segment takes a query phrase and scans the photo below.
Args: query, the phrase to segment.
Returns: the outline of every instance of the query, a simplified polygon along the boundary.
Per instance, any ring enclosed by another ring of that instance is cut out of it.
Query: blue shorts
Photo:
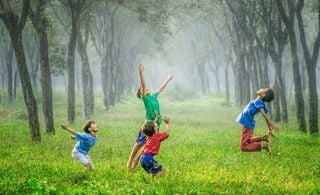
[[[146,142],[146,135],[143,133],[142,132],[139,128],[139,131],[136,141],[139,145],[144,145]]]
[[[160,164],[154,159],[152,154],[145,154],[143,155],[142,155],[140,159],[140,163],[143,168],[146,172],[151,173],[153,175],[157,173],[161,170],[162,170],[162,165]]]
[[[136,139],[136,143],[138,143],[140,145],[144,145],[146,142],[146,136],[139,128],[138,133],[138,135]],[[160,127],[159,125],[158,129],[159,131]]]

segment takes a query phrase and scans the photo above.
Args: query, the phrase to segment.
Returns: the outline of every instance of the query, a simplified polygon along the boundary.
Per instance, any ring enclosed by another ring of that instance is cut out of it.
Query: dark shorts
[[[139,131],[136,141],[139,145],[144,145],[146,142],[146,135],[143,133],[142,132],[139,128]]]
[[[140,159],[140,163],[143,168],[146,172],[151,173],[153,175],[157,173],[161,170],[162,170],[162,165],[157,162],[153,157],[153,155],[149,154],[146,154],[142,155]]]

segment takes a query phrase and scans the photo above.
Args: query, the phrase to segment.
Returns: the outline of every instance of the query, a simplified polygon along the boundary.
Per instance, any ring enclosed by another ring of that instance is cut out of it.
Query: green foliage
[[[234,194],[285,194],[289,193],[308,194],[315,194],[320,193],[319,183],[320,179],[320,140],[298,132],[295,124],[280,125],[280,131],[276,133],[277,138],[272,141],[273,156],[269,156],[266,152],[248,153],[240,153],[239,148],[239,139],[241,127],[234,121],[240,109],[233,107],[227,107],[223,106],[224,99],[208,97],[199,99],[190,99],[186,101],[172,101],[170,97],[163,94],[159,97],[162,113],[170,115],[172,132],[169,138],[162,143],[161,152],[155,157],[166,169],[165,175],[158,179],[153,179],[138,165],[134,173],[127,173],[126,164],[137,134],[137,130],[144,121],[144,108],[142,102],[134,97],[127,97],[106,114],[97,108],[96,115],[91,118],[99,123],[100,128],[98,141],[89,154],[96,168],[94,172],[85,172],[80,164],[73,160],[70,154],[75,142],[69,138],[69,133],[59,128],[59,124],[63,123],[65,115],[64,95],[54,94],[56,131],[54,137],[43,133],[41,144],[32,144],[29,137],[28,122],[18,114],[23,112],[18,103],[14,106],[0,106],[0,113],[8,113],[16,117],[0,118],[0,165],[0,194],[171,194],[213,194],[217,193]],[[261,116],[257,116],[257,127],[254,135],[263,135],[267,128]],[[69,127],[79,130],[84,122],[78,114],[78,120]],[[81,113],[82,105],[77,103],[77,114]],[[97,105],[102,105],[101,99],[97,97]],[[164,130],[165,126],[161,125],[160,131]]]

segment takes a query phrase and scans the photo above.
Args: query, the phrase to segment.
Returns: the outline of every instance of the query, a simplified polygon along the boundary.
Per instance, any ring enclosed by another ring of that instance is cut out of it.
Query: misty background
[[[167,96],[178,101],[206,96],[224,98],[227,106],[235,106],[242,107],[255,97],[255,91],[262,87],[273,87],[277,97],[271,106],[275,122],[288,122],[288,102],[294,102],[294,110],[299,128],[303,132],[318,133],[318,92],[320,88],[320,67],[318,58],[320,41],[320,33],[319,29],[320,15],[319,1],[315,0],[270,1],[238,0],[105,0],[40,0],[12,1],[0,0],[0,86],[2,104],[11,104],[16,101],[17,93],[22,92],[28,112],[31,133],[34,140],[40,140],[38,112],[38,104],[34,96],[35,91],[42,92],[42,109],[44,116],[46,132],[54,133],[54,109],[52,105],[52,95],[56,93],[65,93],[67,97],[66,108],[66,119],[72,123],[78,117],[90,118],[96,109],[103,109],[107,111],[124,97],[133,96],[139,86],[138,67],[139,62],[145,64],[145,77],[147,85],[152,91],[156,90],[170,73],[174,75],[174,79],[166,91]],[[83,100],[83,116],[75,116],[75,99]],[[101,98],[104,106],[97,108],[95,104]]]

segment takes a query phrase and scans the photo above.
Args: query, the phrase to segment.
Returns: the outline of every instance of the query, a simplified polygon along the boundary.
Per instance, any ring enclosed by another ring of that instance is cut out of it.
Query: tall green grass
[[[56,134],[52,136],[42,132],[42,142],[34,145],[30,140],[25,108],[22,102],[18,101],[13,105],[0,106],[0,148],[0,194],[47,194],[51,193],[84,194],[170,194],[181,193],[194,194],[201,193],[205,194],[220,193],[263,193],[268,194],[281,193],[320,194],[320,140],[298,132],[296,124],[292,122],[286,125],[279,124],[281,130],[276,133],[277,138],[272,141],[273,156],[269,156],[266,152],[248,153],[240,153],[239,148],[241,126],[234,121],[241,108],[226,106],[225,101],[219,98],[207,97],[185,101],[177,101],[164,97],[159,97],[162,114],[170,115],[172,132],[169,138],[162,143],[161,152],[155,157],[166,169],[165,175],[158,179],[153,179],[138,165],[134,173],[127,173],[126,164],[140,126],[143,124],[145,114],[142,102],[135,98],[128,97],[107,112],[103,111],[101,98],[96,97],[96,111],[92,119],[96,120],[100,126],[99,139],[89,154],[96,168],[94,172],[85,172],[80,164],[73,160],[70,154],[75,142],[71,140],[68,133],[59,127],[60,123],[65,123],[65,95],[61,94],[54,97],[54,106]],[[76,104],[77,119],[71,127],[80,130],[83,123],[81,99]],[[255,131],[255,135],[263,135],[267,129],[261,116],[257,116],[257,127]],[[42,119],[41,106],[39,115]],[[159,129],[164,131],[164,124]]]

